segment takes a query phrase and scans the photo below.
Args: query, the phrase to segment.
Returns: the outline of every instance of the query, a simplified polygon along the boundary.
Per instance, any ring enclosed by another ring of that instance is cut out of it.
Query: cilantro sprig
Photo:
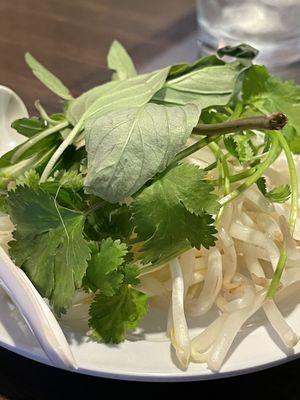
[[[168,171],[151,185],[143,190],[134,201],[132,207],[133,217],[138,237],[144,243],[141,249],[143,262],[156,262],[160,258],[165,259],[169,254],[173,254],[174,249],[190,245],[199,248],[203,246],[207,248],[214,245],[216,231],[213,225],[213,219],[209,213],[215,213],[218,209],[217,196],[212,193],[214,187],[204,180],[205,174],[196,166],[182,164]]]

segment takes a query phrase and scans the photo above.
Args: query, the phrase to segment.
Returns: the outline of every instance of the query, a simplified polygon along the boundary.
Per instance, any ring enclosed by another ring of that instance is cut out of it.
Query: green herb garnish
[[[92,296],[89,322],[92,336],[100,341],[118,343],[126,338],[126,332],[136,327],[147,311],[147,296],[139,292],[139,276],[154,269],[191,248],[211,247],[215,245],[217,225],[227,204],[253,185],[257,185],[266,198],[273,202],[285,202],[291,198],[290,231],[294,229],[298,204],[297,178],[292,153],[300,154],[300,87],[292,82],[285,82],[271,76],[264,67],[251,64],[257,50],[245,45],[220,49],[217,56],[204,57],[193,64],[178,64],[145,74],[138,74],[132,60],[121,44],[115,41],[108,53],[108,67],[113,71],[112,81],[93,88],[74,99],[64,84],[28,53],[24,56],[35,76],[65,102],[59,113],[49,115],[40,103],[35,103],[39,116],[16,120],[11,126],[29,139],[0,158],[0,210],[9,214],[15,226],[14,240],[10,242],[10,255],[25,272],[42,295],[47,298],[57,315],[67,310],[77,289],[86,290]],[[287,159],[291,178],[289,184],[267,190],[264,174],[283,150]],[[186,162],[186,158],[207,146],[213,153],[215,161],[204,169]],[[279,263],[268,293],[269,298],[275,294],[286,259],[283,248]],[[232,173],[232,165],[238,165],[240,169],[237,174]],[[212,179],[209,172],[217,169],[217,178]],[[222,56],[231,56],[232,62],[223,61]]]

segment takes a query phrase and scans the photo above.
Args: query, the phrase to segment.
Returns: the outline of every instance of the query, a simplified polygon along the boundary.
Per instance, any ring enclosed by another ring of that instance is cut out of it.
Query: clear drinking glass
[[[209,53],[225,45],[234,45],[245,42],[260,50],[258,61],[265,64],[275,66],[283,66],[300,60],[300,0],[197,0],[199,32],[199,42],[201,49],[204,53]]]

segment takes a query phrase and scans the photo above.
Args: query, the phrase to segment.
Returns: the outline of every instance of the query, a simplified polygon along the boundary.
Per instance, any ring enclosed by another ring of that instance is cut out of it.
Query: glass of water
[[[218,48],[227,45],[235,45],[243,42],[251,45],[261,51],[257,61],[265,64],[280,67],[300,60],[300,0],[197,0],[199,32],[199,42],[202,52],[207,53],[213,52]]]

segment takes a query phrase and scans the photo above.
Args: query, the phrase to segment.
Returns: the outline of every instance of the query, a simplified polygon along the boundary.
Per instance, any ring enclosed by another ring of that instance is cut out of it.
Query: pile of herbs
[[[131,59],[121,44],[115,41],[108,52],[108,66],[113,72],[111,81],[91,89],[75,98],[61,81],[29,54],[25,58],[34,75],[63,101],[62,112],[49,115],[37,100],[36,105],[39,116],[16,120],[11,126],[28,139],[0,158],[0,205],[2,212],[7,212],[15,226],[14,238],[10,243],[10,256],[25,272],[43,297],[47,298],[57,316],[67,311],[77,288],[93,294],[89,322],[93,337],[100,341],[117,343],[124,340],[127,331],[135,327],[148,311],[147,296],[138,290],[139,275],[154,269],[189,249],[214,246],[216,239],[216,222],[221,219],[224,207],[255,183],[270,202],[285,202],[291,197],[290,229],[292,233],[295,224],[298,198],[297,178],[292,153],[300,154],[300,87],[293,82],[280,80],[270,75],[266,68],[252,63],[258,51],[247,45],[221,48],[216,55],[203,57],[193,64],[178,64],[145,74],[138,74]],[[274,188],[267,188],[264,173],[283,150],[286,155],[291,177],[290,184]],[[182,161],[188,156],[208,145],[217,159],[204,169]],[[284,247],[268,295],[272,296],[276,290],[285,261]],[[235,163],[242,167],[240,174],[232,174],[230,166]],[[218,170],[218,179],[208,179],[207,171]],[[264,132],[263,144],[255,140],[257,130]],[[186,145],[192,136],[194,143]]]

